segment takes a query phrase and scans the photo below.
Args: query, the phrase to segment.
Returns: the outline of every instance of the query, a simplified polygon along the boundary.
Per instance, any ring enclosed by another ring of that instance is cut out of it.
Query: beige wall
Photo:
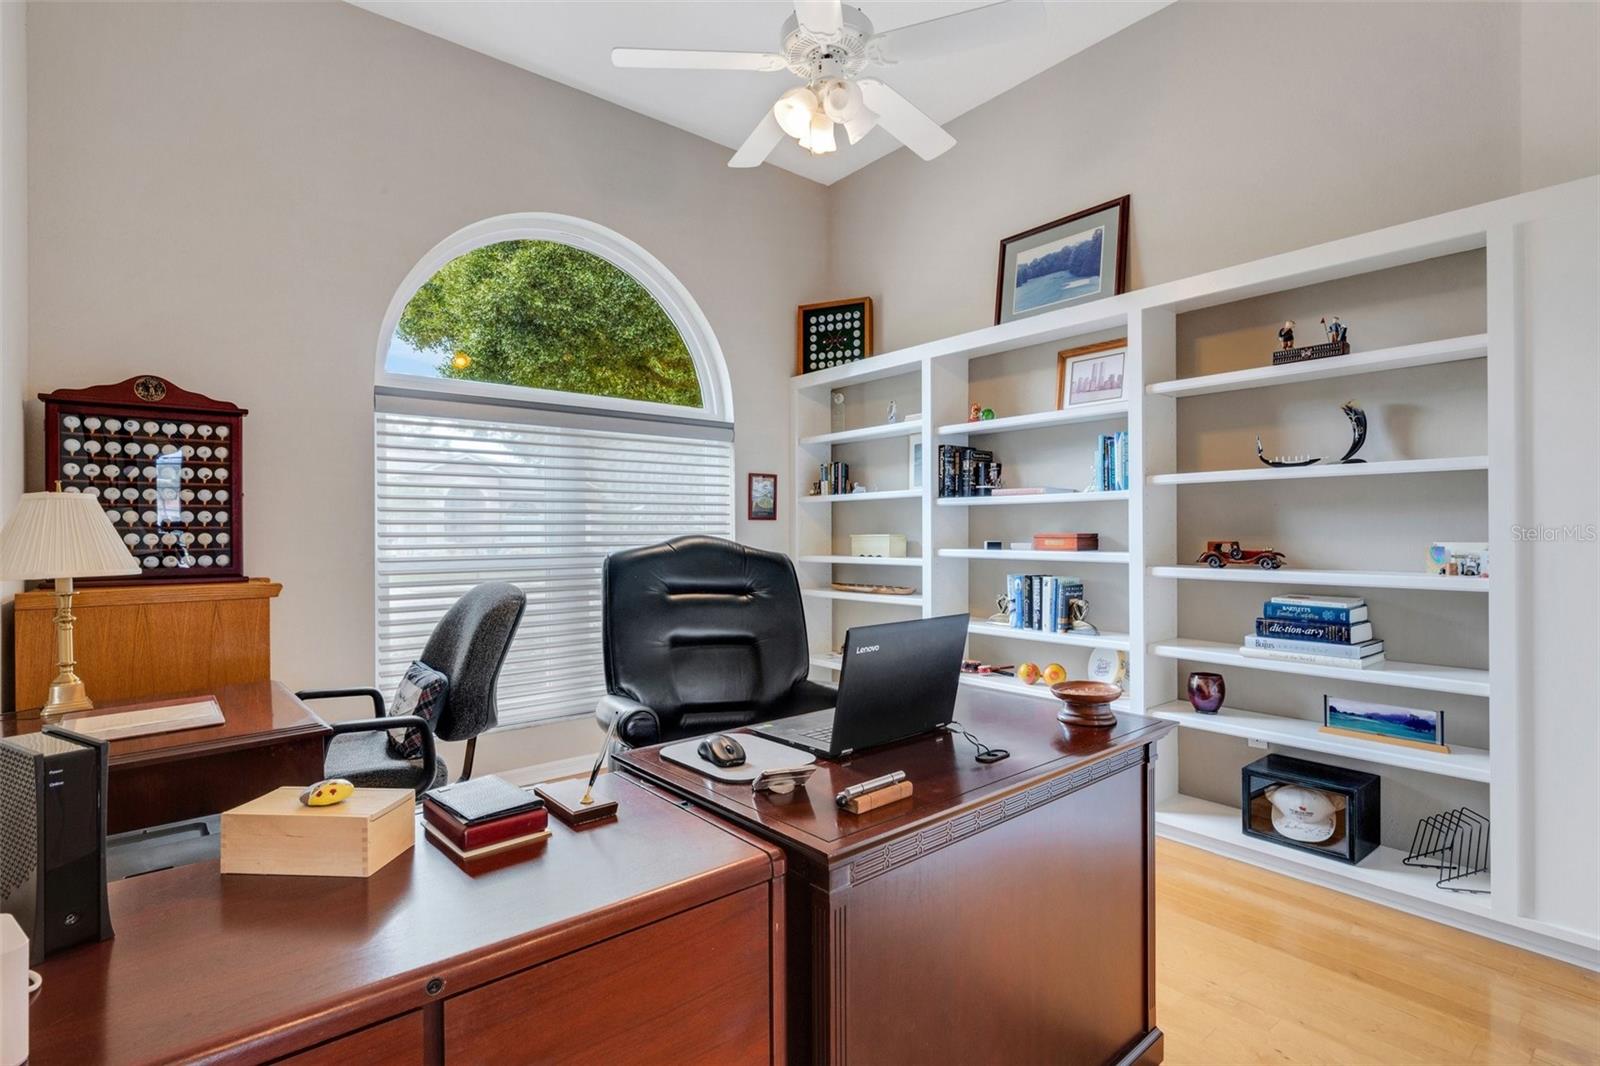
[[[23,452],[28,335],[27,326],[27,108],[25,6],[0,2],[0,526],[5,522],[23,485]],[[0,708],[10,708],[11,616],[9,601],[18,585],[0,581]]]
[[[1129,283],[1136,288],[1600,172],[1600,104],[1592,52],[1600,31],[1600,6],[1591,4],[1217,3],[1182,0],[948,124],[959,144],[932,164],[901,150],[833,186],[831,262],[838,291],[873,295],[883,351],[992,323],[998,244],[1002,237],[1124,194],[1132,194]]]
[[[730,363],[737,417],[738,472],[787,470],[787,411],[794,305],[822,296],[823,243],[794,237],[824,227],[825,189],[778,170],[730,171],[723,148],[345,4],[143,4],[36,4],[29,7],[32,152],[32,332],[29,392],[115,381],[144,370],[246,407],[247,569],[285,583],[274,613],[274,672],[291,685],[369,684],[373,673],[372,374],[381,318],[404,275],[439,240],[473,221],[516,210],[560,212],[591,219],[629,236],[664,262],[700,302]],[[592,751],[598,739],[591,722],[500,735],[482,747],[480,766],[515,765]],[[746,527],[741,506],[739,536],[767,547],[787,544],[787,517]]]

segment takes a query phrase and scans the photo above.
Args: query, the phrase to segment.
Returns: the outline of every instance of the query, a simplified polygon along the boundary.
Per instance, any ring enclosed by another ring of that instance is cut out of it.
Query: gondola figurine
[[[1345,454],[1335,462],[1341,464],[1365,463],[1365,459],[1355,458],[1356,453],[1364,446],[1367,434],[1367,417],[1363,409],[1353,401],[1347,401],[1340,407],[1352,426],[1352,441]],[[1256,440],[1256,451],[1259,459],[1266,465],[1273,467],[1305,467],[1324,461],[1319,457],[1294,456],[1267,458],[1261,440],[1258,434]]]

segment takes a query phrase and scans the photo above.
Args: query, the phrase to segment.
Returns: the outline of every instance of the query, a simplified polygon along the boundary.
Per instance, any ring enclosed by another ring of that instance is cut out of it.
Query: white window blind
[[[604,690],[601,635],[601,565],[608,552],[690,533],[733,537],[733,461],[731,441],[640,422],[655,433],[564,425],[557,416],[528,411],[530,418],[552,424],[382,411],[376,414],[376,492],[378,668],[381,688],[391,692],[443,613],[467,589],[487,579],[514,582],[527,593],[527,608],[500,675],[497,701],[502,726],[590,714]]]

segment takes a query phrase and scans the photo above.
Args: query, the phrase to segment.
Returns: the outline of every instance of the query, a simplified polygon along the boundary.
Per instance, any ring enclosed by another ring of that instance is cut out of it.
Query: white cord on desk
[[[42,977],[38,972],[28,969],[27,974],[28,981],[27,988],[27,992],[30,996],[38,992],[42,986]]]

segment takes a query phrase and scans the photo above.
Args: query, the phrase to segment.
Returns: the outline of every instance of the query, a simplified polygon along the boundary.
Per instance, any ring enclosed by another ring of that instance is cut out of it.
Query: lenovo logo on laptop
[[[875,644],[868,646],[859,646],[855,648],[855,654],[860,655],[879,651],[882,646]]]

